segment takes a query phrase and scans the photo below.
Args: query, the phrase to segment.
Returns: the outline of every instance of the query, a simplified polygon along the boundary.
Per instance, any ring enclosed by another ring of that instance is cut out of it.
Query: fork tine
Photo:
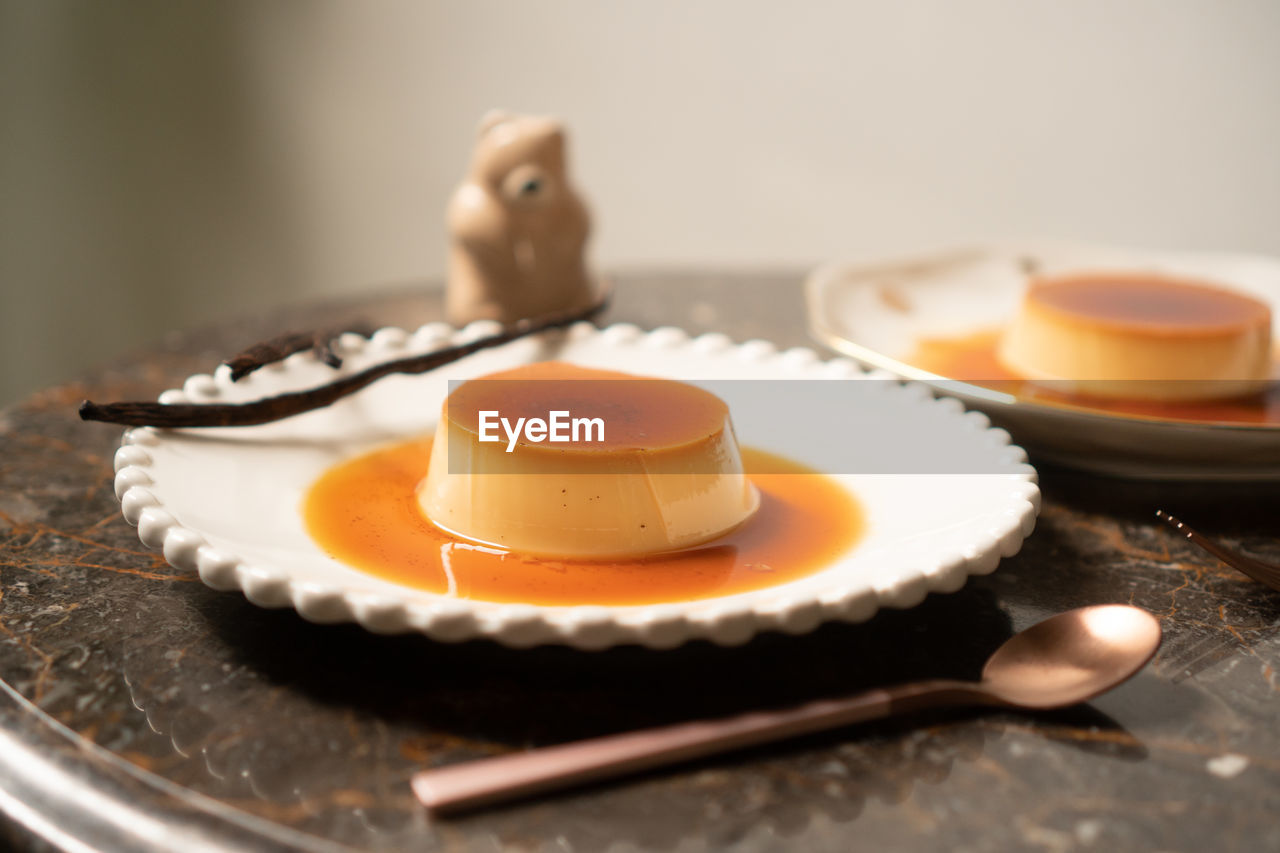
[[[1217,542],[1205,536],[1163,510],[1156,510],[1156,516],[1185,535],[1187,539],[1226,564],[1255,580],[1274,589],[1280,590],[1280,566],[1252,558],[1226,548]]]

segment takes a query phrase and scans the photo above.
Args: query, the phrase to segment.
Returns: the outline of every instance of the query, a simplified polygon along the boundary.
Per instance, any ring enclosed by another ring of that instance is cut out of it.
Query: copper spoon
[[[1085,701],[1118,685],[1139,671],[1153,656],[1161,641],[1159,622],[1146,611],[1126,605],[1102,605],[1077,609],[1052,617],[1007,639],[988,659],[979,682],[933,680],[873,690],[847,698],[816,701],[785,710],[754,712],[716,720],[691,722],[585,740],[422,771],[413,776],[412,787],[420,802],[437,813],[458,811],[754,745],[927,708],[974,705],[1033,710],[1060,708]]]
[[[1265,562],[1231,550],[1212,539],[1196,531],[1181,521],[1162,510],[1156,510],[1156,516],[1184,534],[1187,539],[1218,559],[1256,581],[1280,591],[1280,565]]]

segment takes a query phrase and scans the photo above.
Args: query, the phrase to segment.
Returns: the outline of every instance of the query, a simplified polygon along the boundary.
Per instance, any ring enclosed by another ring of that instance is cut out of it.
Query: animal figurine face
[[[482,122],[468,174],[451,199],[446,217],[450,235],[450,262],[445,311],[450,322],[459,325],[486,318],[508,324],[520,319],[564,313],[588,307],[596,297],[582,257],[590,228],[587,210],[568,178],[565,160],[565,135],[561,124],[549,118],[490,112]]]

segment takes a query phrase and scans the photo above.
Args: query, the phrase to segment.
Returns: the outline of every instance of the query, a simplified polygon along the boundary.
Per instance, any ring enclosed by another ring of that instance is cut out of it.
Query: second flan
[[[1054,383],[1073,393],[1141,400],[1186,401],[1235,397],[1259,391],[1272,377],[1271,309],[1265,302],[1212,284],[1151,274],[1125,272],[1080,274],[1032,280],[1020,309],[1000,341],[997,358],[1007,370],[1029,380]]]

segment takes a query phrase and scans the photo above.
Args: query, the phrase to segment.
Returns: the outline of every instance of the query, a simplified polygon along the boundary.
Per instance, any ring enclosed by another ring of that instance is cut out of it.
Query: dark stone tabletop
[[[0,803],[10,844],[40,848],[182,850],[238,848],[619,851],[652,850],[1247,850],[1280,849],[1280,595],[1242,577],[1155,524],[1152,513],[1161,506],[1252,554],[1279,560],[1280,487],[1141,484],[1041,467],[1044,513],[1021,553],[957,591],[858,625],[829,624],[806,636],[764,635],[737,649],[696,642],[669,652],[624,648],[594,654],[551,647],[516,652],[485,641],[446,646],[417,636],[382,637],[353,626],[314,626],[290,611],[259,610],[238,594],[215,592],[140,545],[112,494],[111,461],[121,430],[76,419],[79,400],[148,399],[249,344],[291,328],[318,328],[356,317],[410,327],[437,317],[438,294],[426,288],[377,294],[354,302],[304,306],[169,337],[76,383],[51,388],[0,414]],[[1132,602],[1159,616],[1166,638],[1157,659],[1133,681],[1085,706],[1044,714],[952,712],[857,727],[454,819],[432,819],[413,800],[407,782],[413,769],[619,730],[783,704],[927,676],[975,677],[986,654],[1013,631],[1075,605]],[[799,276],[634,275],[621,275],[610,319],[766,338],[785,346],[806,344]]]

